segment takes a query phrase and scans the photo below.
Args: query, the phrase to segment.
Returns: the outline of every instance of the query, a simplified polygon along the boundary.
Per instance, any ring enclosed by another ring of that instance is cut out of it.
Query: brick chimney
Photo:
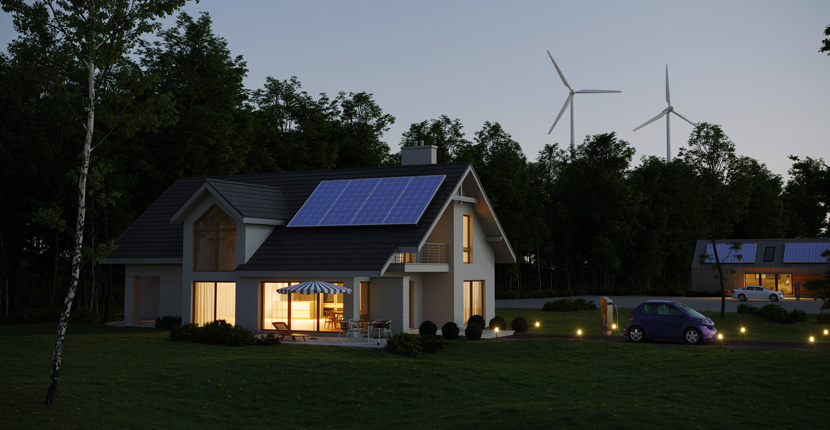
[[[433,164],[437,164],[437,146],[433,145],[424,145],[422,141],[414,142],[413,145],[401,147],[401,158],[402,166],[418,165]]]

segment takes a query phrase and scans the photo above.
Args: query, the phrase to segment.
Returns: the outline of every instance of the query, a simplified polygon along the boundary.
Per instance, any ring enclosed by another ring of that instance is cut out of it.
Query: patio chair
[[[278,332],[278,335],[281,341],[287,336],[290,336],[295,343],[297,337],[301,337],[305,343],[307,335],[300,333],[295,333],[291,332],[288,326],[283,322],[273,322],[272,324]]]
[[[344,333],[347,340],[349,336],[355,337],[355,334],[358,332],[353,328],[354,324],[350,321],[342,320],[339,322],[340,326],[340,331],[338,335],[338,342],[340,338]]]
[[[377,339],[386,338],[387,340],[391,332],[391,320],[380,320],[372,323],[372,331]]]

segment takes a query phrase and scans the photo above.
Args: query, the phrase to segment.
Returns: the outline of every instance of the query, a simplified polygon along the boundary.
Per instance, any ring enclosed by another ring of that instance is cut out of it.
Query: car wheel
[[[637,326],[632,326],[628,331],[628,337],[632,342],[639,343],[645,340],[645,335],[644,331],[641,327]]]
[[[773,294],[774,295],[770,295],[770,301],[774,302],[778,301],[778,296]]]
[[[739,294],[738,298],[740,302],[741,301],[746,301],[747,299],[745,295],[743,294]]]
[[[700,343],[701,339],[701,334],[697,329],[693,328],[688,328],[690,329],[685,330],[683,334],[683,338],[686,343],[691,344],[696,344]]]

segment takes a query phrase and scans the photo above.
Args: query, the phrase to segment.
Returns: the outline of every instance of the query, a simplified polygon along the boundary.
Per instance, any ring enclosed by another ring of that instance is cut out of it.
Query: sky
[[[825,0],[575,1],[300,1],[206,0],[188,4],[183,10],[194,16],[207,11],[213,20],[214,33],[226,39],[232,55],[243,55],[249,71],[244,85],[251,90],[261,89],[269,76],[282,80],[297,76],[308,94],[369,91],[382,109],[397,119],[383,138],[396,153],[402,136],[411,124],[445,115],[460,119],[470,141],[486,121],[497,122],[520,144],[529,161],[535,161],[545,143],[567,147],[571,139],[568,111],[549,136],[548,132],[569,94],[545,52],[549,50],[573,89],[613,89],[621,94],[580,94],[574,99],[576,143],[591,135],[613,132],[637,149],[633,165],[639,165],[641,156],[666,157],[666,127],[664,118],[634,132],[635,128],[665,109],[665,68],[668,63],[672,106],[688,120],[718,124],[735,144],[738,155],[752,157],[785,178],[792,163],[788,155],[830,159],[830,56],[819,52],[824,29],[830,24],[830,1]],[[687,142],[694,127],[674,115],[671,120],[672,158]],[[3,47],[16,37],[9,14],[0,12],[0,42]],[[172,18],[164,20],[166,29],[175,24]]]

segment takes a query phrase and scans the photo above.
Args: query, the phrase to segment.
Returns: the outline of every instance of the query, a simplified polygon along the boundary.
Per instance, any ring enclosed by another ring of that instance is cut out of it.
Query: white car
[[[732,298],[742,301],[746,301],[748,299],[768,299],[773,302],[784,300],[784,295],[782,292],[770,290],[760,286],[748,286],[739,288],[733,291]]]

